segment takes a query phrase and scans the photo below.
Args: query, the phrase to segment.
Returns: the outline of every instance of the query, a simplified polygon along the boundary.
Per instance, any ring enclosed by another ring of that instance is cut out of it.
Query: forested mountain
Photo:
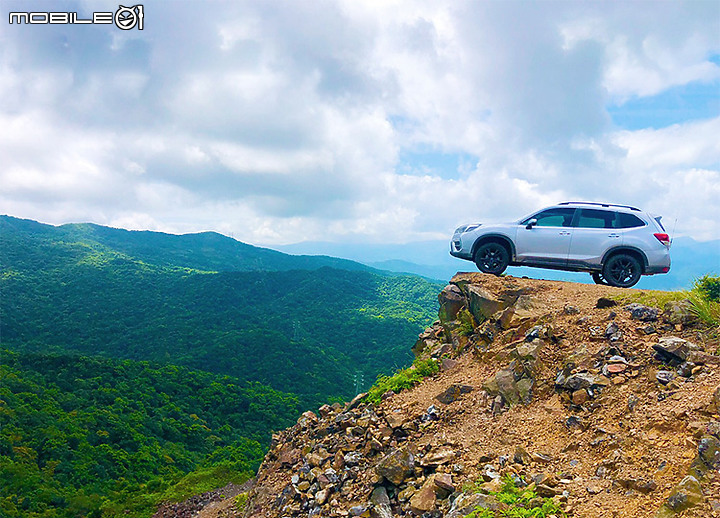
[[[386,276],[363,270],[341,270],[325,267],[313,270],[263,271],[230,271],[230,262],[219,272],[189,268],[190,263],[208,268],[216,258],[193,239],[227,239],[214,235],[186,240],[198,248],[168,247],[167,242],[184,237],[142,232],[142,260],[119,250],[133,250],[134,233],[84,225],[51,227],[4,217],[0,237],[2,345],[10,349],[35,352],[62,351],[127,359],[161,361],[267,383],[276,389],[299,394],[304,404],[317,404],[331,396],[352,396],[358,379],[370,384],[379,373],[389,371],[410,360],[407,345],[435,313],[437,285],[417,277]],[[296,259],[279,253],[278,269]],[[113,246],[96,239],[96,235],[113,235]],[[153,257],[151,244],[154,237],[160,242],[157,257]],[[178,258],[178,265],[169,265],[170,258]],[[115,242],[124,235],[128,241]],[[181,256],[196,257],[191,262]]]
[[[298,257],[255,247],[212,233],[183,236],[120,230],[85,224],[56,227],[0,216],[0,517],[50,517],[148,516],[159,501],[209,489],[252,472],[267,447],[270,431],[287,426],[302,411],[328,401],[349,397],[372,384],[378,374],[389,372],[410,361],[408,346],[436,314],[438,285],[419,277],[388,275],[353,262],[325,257]]]
[[[272,430],[281,428],[291,423],[300,409],[296,398],[256,383],[242,383],[235,379],[173,366],[162,366],[139,362],[40,354],[19,354],[0,350],[0,517],[122,516],[126,509],[134,516],[148,515],[156,503],[182,488],[175,485],[185,474],[195,471],[195,479],[211,478],[214,484],[250,476],[257,469]]]

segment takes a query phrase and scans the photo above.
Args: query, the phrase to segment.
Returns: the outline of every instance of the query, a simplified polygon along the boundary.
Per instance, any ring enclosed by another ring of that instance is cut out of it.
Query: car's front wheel
[[[627,288],[636,284],[639,280],[642,274],[640,262],[634,256],[626,254],[617,254],[608,259],[603,268],[602,275],[606,282],[611,286]]]
[[[481,245],[475,253],[475,262],[479,270],[483,272],[498,275],[503,274],[509,263],[509,253],[505,247],[498,243],[492,242]]]

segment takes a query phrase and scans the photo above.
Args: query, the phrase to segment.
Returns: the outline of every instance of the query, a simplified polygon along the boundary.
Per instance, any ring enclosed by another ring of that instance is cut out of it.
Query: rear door
[[[618,213],[612,210],[592,209],[579,209],[579,214],[576,220],[567,263],[571,266],[586,267],[599,267],[605,252],[611,248],[622,244],[622,235],[623,231],[616,228],[617,224],[616,219]]]
[[[516,258],[518,262],[562,266],[566,265],[573,231],[572,224],[573,217],[576,209],[572,208],[551,208],[534,215],[521,222],[516,235]],[[526,225],[530,219],[537,219],[537,224],[528,229]]]

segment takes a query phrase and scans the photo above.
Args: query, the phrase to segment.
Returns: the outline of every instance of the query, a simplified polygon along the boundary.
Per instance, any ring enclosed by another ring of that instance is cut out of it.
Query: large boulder
[[[482,322],[488,319],[497,312],[503,308],[503,303],[478,285],[468,285],[469,301],[469,309],[478,322]]]
[[[449,322],[455,320],[459,311],[466,303],[464,294],[462,292],[459,287],[453,284],[446,285],[437,297],[440,305],[439,314],[439,318],[441,322]]]
[[[691,342],[675,336],[660,337],[660,341],[652,346],[656,353],[658,360],[663,361],[675,366],[687,361],[692,351],[698,351],[699,347]]]

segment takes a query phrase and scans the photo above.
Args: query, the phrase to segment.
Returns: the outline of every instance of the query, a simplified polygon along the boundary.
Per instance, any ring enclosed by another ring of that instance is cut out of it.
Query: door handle
[[[571,233],[568,231],[562,231],[558,233],[560,234],[558,235],[564,236],[568,235],[568,237]]]
[[[620,236],[619,234],[611,233],[613,234],[609,234],[608,237],[613,238],[619,238]]]

